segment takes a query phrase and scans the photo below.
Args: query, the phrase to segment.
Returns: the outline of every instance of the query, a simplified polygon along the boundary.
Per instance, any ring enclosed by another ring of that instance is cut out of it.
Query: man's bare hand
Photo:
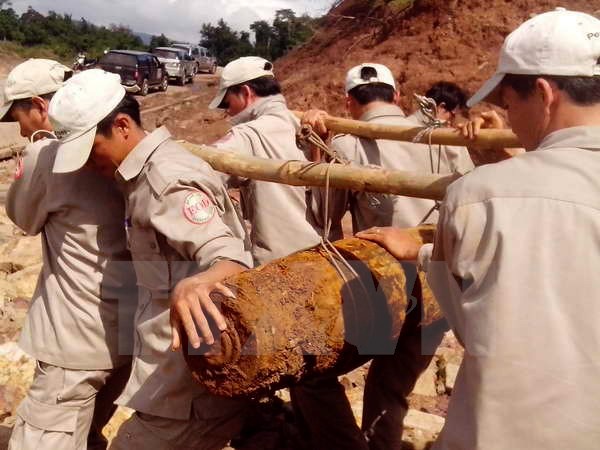
[[[404,261],[416,261],[421,247],[422,243],[411,234],[408,230],[391,227],[374,227],[357,233],[356,237],[372,241],[377,243],[388,250],[396,259]]]
[[[328,112],[321,110],[314,109],[308,110],[303,114],[301,121],[301,125],[310,125],[313,130],[317,134],[322,137],[326,137],[329,131],[326,126],[325,121],[329,116]]]
[[[482,112],[480,116],[456,126],[457,130],[467,139],[475,141],[481,129],[498,129],[507,128],[503,120],[495,110]],[[507,148],[487,148],[473,142],[468,147],[471,158],[476,166],[485,164],[498,162],[511,157],[523,151],[523,149]]]
[[[504,122],[494,109],[481,113],[481,115],[475,118],[459,124],[456,127],[464,137],[470,140],[474,140],[481,129],[492,128],[498,129],[505,128]]]
[[[199,348],[203,341],[206,345],[212,345],[216,342],[209,324],[210,319],[222,333],[227,327],[226,322],[219,310],[210,297],[210,292],[217,291],[230,298],[236,298],[230,289],[218,282],[204,282],[200,275],[181,280],[174,289],[171,298],[170,318],[172,331],[172,346],[173,350],[181,349],[181,334],[184,329],[189,341],[193,348]]]

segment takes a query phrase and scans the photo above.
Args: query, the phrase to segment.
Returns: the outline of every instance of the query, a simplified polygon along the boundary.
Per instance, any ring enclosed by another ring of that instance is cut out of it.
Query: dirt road
[[[145,128],[151,130],[161,125],[167,125],[173,134],[179,139],[186,139],[196,143],[210,143],[222,135],[229,128],[222,112],[208,111],[208,105],[214,96],[218,83],[218,75],[198,74],[195,79],[193,84],[188,84],[184,87],[171,85],[166,92],[153,92],[145,97],[136,95],[136,99],[140,102],[142,110],[176,102],[192,96],[198,96],[195,101],[186,103],[142,115]],[[25,144],[26,140],[20,136],[18,125],[11,123],[0,123],[0,149],[19,144]],[[1,79],[0,84],[5,81]]]
[[[207,144],[213,142],[224,134],[230,128],[223,112],[209,110],[208,105],[216,93],[218,85],[218,75],[199,74],[195,78],[195,82],[184,87],[170,85],[166,93],[159,92],[151,94],[144,98],[137,96],[142,106],[142,117],[144,126],[148,131],[165,124],[177,139],[183,139],[200,144]],[[175,103],[181,101],[181,103],[158,111],[144,112],[162,105]],[[193,96],[193,101],[183,102],[183,100]]]

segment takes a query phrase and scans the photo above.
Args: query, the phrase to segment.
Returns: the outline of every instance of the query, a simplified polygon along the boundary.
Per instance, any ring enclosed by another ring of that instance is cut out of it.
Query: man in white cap
[[[299,122],[288,109],[279,84],[274,74],[272,64],[263,58],[251,56],[239,58],[226,65],[221,74],[218,94],[209,107],[225,109],[231,118],[232,129],[214,145],[220,148],[256,157],[290,160],[307,161],[307,153],[297,145],[296,134],[299,129]],[[320,243],[319,235],[307,220],[306,188],[238,178],[228,176],[227,183],[231,186],[240,186],[243,216],[252,223],[251,233],[252,253],[256,264],[261,264]]]
[[[215,342],[210,326],[221,331],[226,328],[225,321],[208,295],[216,288],[230,296],[230,292],[218,283],[225,277],[240,272],[252,264],[244,242],[245,231],[220,179],[207,163],[191,154],[175,142],[164,127],[147,134],[141,126],[139,106],[134,97],[126,95],[117,75],[93,69],[76,75],[55,94],[50,106],[50,119],[61,142],[53,170],[59,173],[75,171],[86,165],[111,178],[116,178],[125,196],[127,241],[132,254],[139,288],[139,304],[135,319],[134,359],[131,376],[118,403],[137,410],[132,418],[123,424],[110,449],[150,448],[155,449],[190,448],[204,450],[219,450],[240,431],[246,405],[244,401],[217,397],[209,394],[193,379],[181,352],[169,349],[172,338],[176,347],[180,346],[180,328],[185,328],[191,347],[197,349],[203,343],[209,346]],[[171,296],[174,305],[170,322]]]
[[[389,450],[402,448],[402,425],[408,408],[407,399],[421,373],[427,368],[446,328],[445,320],[423,329],[419,325],[421,310],[415,307],[408,315],[396,349],[382,350],[382,354],[375,356],[371,364],[366,382],[363,403],[362,429],[367,441],[362,448]],[[435,201],[393,195],[342,190],[331,190],[329,194],[329,218],[323,217],[323,189],[313,189],[315,221],[325,227],[325,219],[331,220],[331,239],[342,239],[342,219],[347,210],[352,214],[353,231],[357,232],[376,226],[414,227],[423,222],[434,223],[438,220]],[[474,167],[466,148],[442,146],[429,147],[425,145],[397,141],[364,139],[351,135],[338,135],[333,138],[330,149],[353,164],[376,166],[384,169],[431,173],[467,172]],[[389,68],[381,64],[365,63],[349,69],[346,79],[346,106],[351,118],[371,123],[415,127],[413,120],[407,119],[399,106],[395,80]],[[326,130],[322,118],[327,114],[322,111],[309,111],[303,121],[309,123],[320,133]],[[415,269],[407,271],[415,298],[420,298],[421,286]],[[313,405],[304,400],[307,410],[312,411],[324,405],[319,404],[318,384],[314,384]],[[334,422],[328,424],[324,418],[313,423],[315,427],[338,428]]]
[[[14,68],[9,74],[2,92],[4,101],[0,109],[0,120],[18,122],[23,136],[32,140],[18,159],[16,177],[8,192],[6,209],[9,217],[29,235],[42,234],[43,266],[20,339],[21,348],[38,360],[33,382],[27,396],[17,410],[17,419],[9,445],[10,450],[58,449],[105,449],[107,443],[101,432],[114,410],[113,402],[121,392],[129,373],[131,349],[124,345],[129,340],[136,302],[135,279],[126,245],[122,221],[124,206],[121,195],[113,183],[106,183],[87,168],[65,175],[52,174],[52,168],[57,150],[57,141],[46,138],[52,137],[52,126],[48,119],[49,100],[71,74],[70,69],[54,61],[42,59],[31,59]]]
[[[225,109],[230,117],[233,126],[229,133],[214,145],[226,150],[264,158],[307,161],[311,150],[299,148],[296,136],[300,128],[299,121],[288,109],[270,62],[260,57],[243,57],[229,63],[222,71],[218,95],[210,104],[211,108]],[[318,244],[320,237],[314,226],[310,223],[306,188],[226,176],[229,187],[239,186],[244,217],[251,223],[251,244],[255,264],[259,265]],[[326,444],[324,448],[355,448],[362,439],[342,386],[336,380],[320,385],[318,395],[332,400],[326,402],[332,409],[323,412],[335,418],[341,429],[349,431],[333,435],[334,441],[315,435],[311,436],[314,445]],[[295,409],[301,422],[303,418],[311,429],[311,423],[319,420],[316,416],[309,417],[296,401],[294,394],[296,388],[291,388]],[[330,434],[326,427],[319,427],[319,432]]]
[[[398,259],[417,260],[428,272],[428,279],[448,320],[465,349],[444,428],[434,449],[596,449],[600,438],[600,363],[599,344],[600,286],[596,272],[600,264],[600,112],[600,21],[592,16],[559,8],[526,21],[507,37],[502,48],[496,73],[469,101],[470,106],[484,99],[506,108],[511,125],[527,152],[492,166],[481,166],[451,185],[442,206],[435,244],[420,247],[401,229],[372,229],[358,235],[385,244]]]
[[[343,133],[333,138],[330,149],[354,164],[377,166],[385,169],[435,173],[467,172],[474,167],[466,148],[458,147],[436,146],[429,148],[424,145],[395,141],[366,139]],[[330,202],[332,223],[331,230],[331,239],[342,238],[341,219],[347,210],[351,212],[353,219],[353,231],[357,232],[373,226],[381,226],[392,225],[404,227],[415,226],[424,221],[431,223],[436,221],[437,213],[434,201],[391,195],[336,190]],[[365,63],[354,67],[347,72],[345,88],[347,111],[353,119],[376,124],[407,126],[415,126],[414,122],[406,118],[403,111],[398,105],[398,94],[394,77],[390,70],[384,65],[372,63]],[[311,111],[303,121],[312,124],[320,133],[326,129],[321,118],[327,114],[322,111]]]

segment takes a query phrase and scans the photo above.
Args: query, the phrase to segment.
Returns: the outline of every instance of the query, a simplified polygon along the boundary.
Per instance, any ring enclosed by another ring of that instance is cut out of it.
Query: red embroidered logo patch
[[[22,156],[18,156],[16,160],[16,165],[15,169],[14,178],[16,180],[20,179],[23,176],[24,172],[24,165]]]
[[[208,195],[201,191],[197,191],[188,194],[184,201],[183,212],[186,219],[195,224],[201,225],[207,223],[212,220],[216,212],[216,207],[208,196]]]

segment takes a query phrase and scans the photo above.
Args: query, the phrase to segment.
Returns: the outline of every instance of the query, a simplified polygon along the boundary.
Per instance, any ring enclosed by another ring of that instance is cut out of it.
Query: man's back
[[[454,148],[433,146],[430,151],[429,146],[396,141],[365,139],[350,135],[342,135],[334,138],[331,148],[355,164],[376,166],[388,170],[398,170],[425,173],[450,173],[456,171],[465,172],[470,170],[473,166],[466,150],[459,152]],[[355,232],[374,226],[388,226],[409,227],[416,226],[427,217],[428,222],[437,222],[437,211],[431,211],[436,202],[429,200],[412,198],[389,194],[354,192],[347,201],[353,214],[353,228]],[[400,108],[391,104],[371,110],[360,119],[372,123],[415,127],[415,123],[404,117]],[[341,230],[333,230],[335,239],[341,237]]]
[[[14,181],[7,196],[7,212],[10,218],[28,234],[42,233],[44,263],[21,339],[24,349],[41,361],[72,369],[105,369],[120,365],[129,359],[130,349],[124,344],[131,341],[130,333],[136,301],[135,279],[125,241],[124,224],[124,207],[121,195],[114,184],[100,180],[99,175],[85,169],[69,174],[52,174],[52,167],[56,153],[56,141],[42,140],[28,146],[25,152],[23,175]]]
[[[244,179],[240,184],[244,216],[252,225],[251,237],[254,259],[261,264],[317,244],[320,240],[319,236],[307,219],[306,188]],[[230,133],[217,144],[220,148],[233,150],[241,153],[263,158],[306,161],[307,157],[296,143],[296,131],[297,123],[288,109],[282,96],[278,95],[260,99],[252,106],[233,118],[234,126]]]
[[[432,261],[428,274],[446,316],[467,350],[457,381],[445,431],[437,448],[443,449],[456,448],[595,448],[600,437],[600,390],[596,381],[600,375],[600,359],[597,355],[600,333],[596,323],[600,308],[596,300],[600,295],[595,269],[600,265],[600,189],[596,179],[600,166],[600,128],[579,127],[558,131],[548,136],[537,150],[489,167],[478,168],[451,187],[442,213],[439,237],[433,259],[445,259],[448,264]]]

